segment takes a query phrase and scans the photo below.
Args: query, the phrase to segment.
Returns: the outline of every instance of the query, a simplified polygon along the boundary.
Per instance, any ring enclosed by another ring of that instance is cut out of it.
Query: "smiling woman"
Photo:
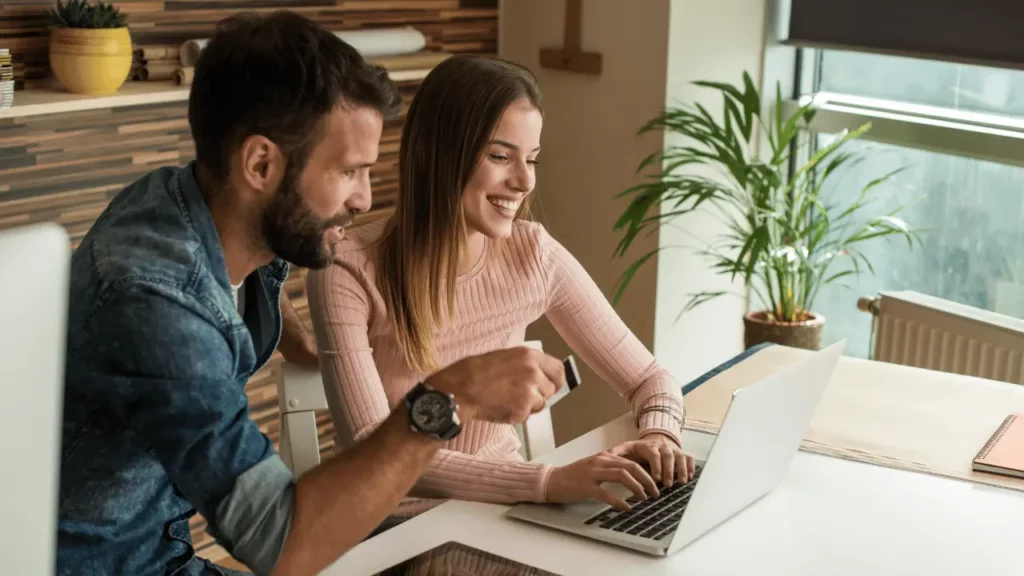
[[[601,482],[619,482],[643,497],[692,474],[692,462],[681,450],[682,400],[680,388],[625,325],[578,261],[539,224],[527,221],[543,122],[540,92],[528,70],[509,63],[486,57],[460,56],[447,59],[427,77],[410,106],[400,150],[400,196],[392,219],[355,229],[335,249],[337,265],[310,275],[307,284],[326,390],[341,450],[366,437],[425,375],[467,357],[523,344],[526,326],[545,315],[574,351],[630,403],[641,437],[605,453],[559,468],[521,460],[517,433],[512,426],[472,420],[446,445],[394,515],[407,518],[446,498],[502,502],[570,502],[594,497],[623,508],[627,504],[601,488]],[[648,462],[650,474],[637,463]]]
[[[481,258],[486,241],[510,236],[513,219],[529,217],[529,204],[524,202],[535,183],[533,165],[540,142],[542,115],[540,92],[528,70],[498,59],[474,56],[454,56],[429,73],[411,105],[404,131],[400,156],[400,194],[395,213],[381,239],[379,284],[408,365],[423,370],[434,369],[432,330],[443,322],[444,309],[453,310],[455,291],[447,291],[444,303],[437,287],[454,285],[457,274],[466,272]],[[450,148],[455,151],[449,155],[436,153]]]
[[[494,137],[487,143],[484,152],[462,194],[462,205],[468,232],[466,249],[461,256],[459,271],[464,272],[480,256],[483,246],[483,238],[501,238],[511,236],[512,224],[518,216],[535,184],[535,168],[540,147],[540,137],[543,120],[541,112],[529,99],[521,98],[510,104],[502,115],[494,132]]]

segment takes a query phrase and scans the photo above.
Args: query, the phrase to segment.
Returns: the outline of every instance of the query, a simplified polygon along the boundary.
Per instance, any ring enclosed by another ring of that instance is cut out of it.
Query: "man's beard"
[[[320,269],[330,265],[334,251],[324,245],[324,234],[330,227],[350,225],[352,218],[348,212],[323,221],[314,214],[304,200],[299,184],[299,173],[294,169],[295,163],[290,162],[276,194],[265,209],[262,216],[262,233],[269,247],[277,256],[294,265],[311,269]]]

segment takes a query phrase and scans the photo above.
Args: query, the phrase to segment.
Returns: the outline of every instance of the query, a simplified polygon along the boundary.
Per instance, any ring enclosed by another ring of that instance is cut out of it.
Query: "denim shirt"
[[[219,569],[193,556],[188,520],[198,510],[209,522],[208,530],[222,546],[260,574],[271,571],[286,536],[294,503],[294,479],[269,440],[250,419],[244,388],[249,377],[271,357],[281,335],[280,295],[289,267],[279,259],[257,270],[245,281],[244,320],[234,304],[217,230],[190,166],[154,170],[118,194],[94,225],[72,257],[60,484],[57,574],[217,574]]]

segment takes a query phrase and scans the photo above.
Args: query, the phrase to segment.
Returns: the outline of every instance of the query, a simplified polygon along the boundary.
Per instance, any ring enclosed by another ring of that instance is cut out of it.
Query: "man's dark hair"
[[[198,60],[190,93],[188,116],[198,162],[206,167],[220,183],[228,177],[230,158],[245,139],[256,134],[265,136],[279,146],[293,170],[302,171],[309,153],[321,137],[321,120],[340,104],[370,107],[379,111],[388,120],[401,110],[401,96],[383,68],[369,63],[353,48],[335,35],[302,16],[286,11],[280,11],[264,16],[242,14],[223,20]]]

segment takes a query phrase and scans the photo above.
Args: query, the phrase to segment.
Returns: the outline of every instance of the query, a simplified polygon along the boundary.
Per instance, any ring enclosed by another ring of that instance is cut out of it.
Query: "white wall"
[[[643,157],[663,146],[658,135],[636,137],[636,130],[675,98],[692,99],[698,94],[685,84],[697,79],[737,79],[744,67],[757,77],[763,39],[763,0],[587,0],[583,2],[582,49],[603,53],[603,74],[594,76],[540,68],[539,49],[562,46],[564,0],[503,0],[500,21],[500,56],[531,68],[544,92],[546,113],[535,207],[542,222],[581,262],[609,298],[628,261],[610,258],[621,235],[611,229],[626,203],[612,200],[614,194],[638,182],[633,173]],[[721,301],[673,323],[688,291],[711,289],[722,281],[684,252],[672,250],[646,266],[633,281],[616,310],[631,329],[683,383],[742,347],[742,301]],[[584,366],[584,379],[589,383],[553,409],[556,440],[561,444],[623,413],[627,408],[623,400]],[[546,321],[529,330],[528,337],[542,339],[548,352],[561,356],[569,350]],[[717,230],[706,218],[694,216],[683,224],[699,234],[710,236]],[[635,257],[658,245],[658,236],[638,241],[629,252]],[[662,232],[661,244],[676,242],[674,235]]]
[[[712,241],[725,231],[725,227],[710,208],[676,219],[675,226],[662,227],[659,241],[663,248],[658,267],[655,342],[655,353],[675,376],[684,382],[696,377],[742,350],[743,346],[742,316],[747,309],[743,285],[730,283],[728,278],[709,269],[704,260],[687,249],[669,248],[673,246],[693,246]],[[721,100],[717,92],[695,86],[691,82],[702,80],[736,83],[741,81],[744,69],[750,74],[756,84],[760,83],[764,55],[767,0],[671,0],[667,82],[665,104],[671,106],[683,102],[701,102],[713,115],[721,112]],[[703,305],[676,320],[690,293],[706,290],[727,290],[741,296],[724,296]],[[667,134],[665,144],[679,144],[679,138]]]
[[[613,200],[614,194],[633,184],[632,173],[643,157],[661,147],[659,137],[636,138],[636,129],[663,107],[666,76],[669,0],[587,0],[583,2],[582,49],[603,53],[603,74],[594,76],[540,68],[539,52],[542,47],[561,47],[564,27],[564,0],[505,0],[500,19],[502,57],[529,67],[536,75],[545,99],[545,118],[535,203],[538,218],[562,244],[578,259],[609,298],[626,262],[610,260],[619,237],[611,228],[626,204]],[[598,382],[591,369],[583,366],[585,386],[555,407],[553,415],[557,442],[563,443],[625,412],[627,406],[610,387]],[[616,308],[624,320],[648,348],[653,346],[656,266],[651,266],[634,280],[627,295]],[[570,351],[545,321],[530,329],[529,337],[543,339],[546,350],[560,356]],[[654,236],[646,242],[647,249],[657,246]]]

